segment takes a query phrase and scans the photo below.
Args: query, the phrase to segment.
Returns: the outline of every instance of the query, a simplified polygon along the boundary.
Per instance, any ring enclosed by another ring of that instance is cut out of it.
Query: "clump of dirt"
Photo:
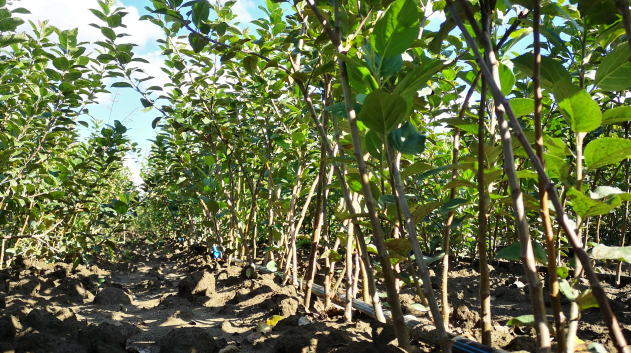
[[[201,328],[191,327],[174,329],[159,340],[159,346],[160,352],[179,353],[188,353],[192,352],[201,353],[217,353],[219,348],[215,341],[214,337],[207,331]]]
[[[178,288],[179,290],[177,294],[193,302],[197,296],[209,296],[215,292],[215,276],[206,271],[199,271],[193,273],[185,278],[179,283]]]
[[[99,292],[94,298],[93,303],[97,305],[116,306],[124,305],[123,306],[132,304],[132,297],[126,292],[120,288],[110,287],[106,287]]]

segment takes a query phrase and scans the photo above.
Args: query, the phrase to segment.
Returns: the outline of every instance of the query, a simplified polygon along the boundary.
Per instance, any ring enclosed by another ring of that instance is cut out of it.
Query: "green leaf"
[[[113,208],[118,214],[122,215],[126,213],[128,213],[127,212],[129,208],[127,204],[126,203],[119,200],[114,200],[112,204]]]
[[[572,152],[566,144],[559,138],[552,138],[545,136],[544,139],[544,144],[548,151],[550,155],[565,157],[564,156],[572,155]]]
[[[395,0],[389,7],[381,18],[377,21],[370,39],[372,46],[381,57],[392,57],[403,53],[411,46],[418,37],[420,27],[419,24],[419,16],[416,3],[412,0]]]
[[[591,252],[592,258],[600,260],[616,260],[631,263],[631,246],[624,247],[614,246],[607,246],[600,244],[596,244],[593,248]]]
[[[496,256],[496,259],[503,259],[513,261],[520,261],[521,251],[521,244],[519,241],[515,241],[515,242],[499,251]],[[545,265],[547,265],[548,260],[546,251],[542,247],[541,245],[533,240],[531,240],[532,249],[534,254],[535,260]]]
[[[508,321],[506,325],[509,326],[519,326],[534,327],[535,322],[534,315],[530,314],[528,315],[523,315],[518,317],[512,318]]]
[[[382,160],[383,148],[383,144],[382,140],[377,133],[372,130],[369,130],[366,135],[365,139],[366,143],[366,148],[371,155],[376,159],[380,161]]]
[[[397,239],[390,239],[386,240],[386,247],[390,253],[395,253],[399,257],[404,259],[408,257],[411,250],[412,250],[412,246],[410,242],[407,238],[401,238]]]
[[[126,82],[116,82],[111,85],[111,87],[118,88],[133,88],[133,87],[130,83]]]
[[[509,95],[512,91],[514,84],[515,86],[516,79],[510,68],[503,64],[500,64],[499,69],[499,73],[501,88],[501,90],[504,96]]]
[[[425,171],[431,169],[430,165],[424,162],[420,161],[418,161],[411,165],[401,172],[401,179],[403,180],[410,176],[414,175],[423,171]]]
[[[414,125],[409,122],[405,122],[400,128],[394,130],[389,133],[389,140],[394,149],[402,153],[411,155],[422,154],[425,149],[425,145],[426,139],[425,135],[419,134]]]
[[[343,259],[341,255],[339,253],[332,249],[326,249],[328,250],[324,251],[320,257],[320,259],[324,259],[329,258],[330,261],[335,262],[339,262]]]
[[[591,288],[590,288],[580,293],[580,294],[575,300],[579,307],[580,312],[581,311],[594,307],[598,308],[599,307],[598,302],[596,298],[593,293]]]
[[[447,183],[444,187],[443,185],[443,189],[448,189],[462,187],[469,187],[476,188],[477,186],[478,185],[470,181],[464,180],[454,180]]]
[[[27,38],[25,34],[8,34],[10,35],[6,35],[0,36],[0,48],[1,48],[14,44],[25,42]]]
[[[271,272],[276,272],[278,270],[278,266],[276,262],[272,260],[267,263],[266,268]]]
[[[18,27],[24,23],[24,22],[25,21],[20,18],[14,17],[9,17],[11,18],[6,18],[2,20],[0,20],[0,32],[8,32],[15,31],[17,27]]]
[[[558,266],[557,269],[557,275],[563,279],[567,278],[569,275],[569,268],[565,266]]]
[[[602,344],[595,342],[590,342],[587,346],[587,351],[590,353],[608,353],[608,351]]]
[[[102,27],[101,30],[101,31],[104,36],[112,41],[113,41],[116,39],[116,35],[114,31],[110,28],[106,27]]]
[[[631,157],[631,141],[624,139],[612,137],[601,137],[592,141],[586,146],[584,152],[585,164],[589,171],[608,165],[617,163],[627,158]]]
[[[360,66],[355,66],[347,62],[347,66],[348,70],[349,82],[352,88],[356,90],[358,93],[367,94],[378,89],[378,85],[375,79],[367,68]]]
[[[189,34],[189,43],[195,53],[200,53],[205,47],[209,42],[207,38],[200,35],[197,33],[193,32]],[[222,60],[223,62],[223,58],[222,56]]]
[[[516,117],[519,117],[534,114],[534,100],[529,98],[512,98],[510,102],[511,107]]]
[[[212,156],[205,156],[204,158],[204,162],[207,166],[211,167],[215,165],[215,158]]]
[[[471,203],[470,201],[465,199],[459,198],[453,198],[448,201],[443,205],[441,209],[441,213],[446,214],[452,211],[455,211],[458,207],[466,205]]]
[[[611,24],[616,22],[620,18],[620,14],[615,5],[614,0],[572,0],[572,3],[578,3],[578,9],[587,27],[591,27],[602,24]]]
[[[576,296],[574,295],[573,290],[569,282],[565,279],[564,279],[559,282],[559,288],[562,294],[563,293],[569,301],[574,301],[576,300]]]
[[[391,94],[381,90],[376,90],[366,96],[361,112],[358,117],[368,128],[382,135],[384,135],[395,128],[407,116],[407,105],[404,99],[396,94]]]
[[[400,95],[403,99],[410,100],[416,95],[417,91],[427,85],[430,78],[440,71],[444,63],[442,60],[432,60],[419,65],[412,71],[405,76],[397,85],[393,93]]]
[[[426,312],[430,310],[430,308],[419,303],[415,303],[410,305],[411,308],[418,311]]]
[[[443,203],[439,201],[433,201],[435,202],[431,202],[425,203],[419,206],[412,212],[412,216],[414,220],[414,223],[417,224],[420,222],[432,212],[441,206],[442,206]]]
[[[194,4],[192,10],[192,20],[195,25],[199,28],[200,24],[208,20],[210,12],[209,2],[205,1],[199,1]]]
[[[611,91],[621,91],[629,89],[631,86],[631,62],[629,62],[630,54],[629,46],[625,43],[620,45],[606,56],[598,66],[595,77],[594,84],[604,90]]]
[[[549,177],[564,180],[566,180],[569,176],[571,166],[566,162],[564,158],[560,158],[556,156],[545,153],[544,156],[546,171]]]
[[[589,132],[599,127],[601,123],[602,114],[598,105],[585,90],[572,84],[571,80],[564,80],[554,84],[554,95],[560,109],[565,119],[575,133],[584,132]]]
[[[70,62],[64,57],[58,57],[60,58],[55,58],[53,61],[53,66],[59,70],[63,71],[67,71],[68,70],[70,66]]]
[[[542,55],[540,79],[541,78],[541,86],[549,90],[553,88],[554,84],[566,80],[571,80],[571,76],[562,64],[556,60]],[[515,65],[515,67],[528,76],[532,77],[534,60],[534,54],[530,53],[527,53],[512,60]]]
[[[601,125],[605,125],[612,124],[629,121],[631,120],[631,107],[627,106],[621,106],[615,108],[606,110],[603,114],[602,117]]]
[[[583,219],[587,217],[606,214],[622,204],[620,197],[616,195],[612,195],[604,200],[604,202],[594,200],[578,191],[574,188],[570,188],[567,194],[572,202],[572,206],[575,212]]]
[[[258,68],[258,64],[259,58],[255,56],[247,56],[247,57],[243,59],[243,66],[246,72],[253,76],[257,73]]]

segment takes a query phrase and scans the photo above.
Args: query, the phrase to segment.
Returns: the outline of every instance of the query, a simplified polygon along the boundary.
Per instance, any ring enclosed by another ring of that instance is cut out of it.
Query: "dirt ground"
[[[30,353],[105,353],[128,352],[151,353],[199,353],[258,352],[262,353],[401,352],[393,345],[394,333],[391,326],[381,324],[360,313],[356,313],[352,323],[346,323],[335,309],[322,316],[307,315],[302,304],[302,296],[291,286],[281,286],[281,278],[274,274],[261,274],[258,279],[248,279],[242,267],[214,261],[204,247],[187,248],[179,243],[158,248],[153,245],[138,245],[131,249],[125,263],[101,263],[88,267],[81,265],[74,269],[70,263],[49,264],[19,260],[10,268],[0,271],[0,352]],[[531,313],[529,296],[520,283],[519,268],[492,270],[492,309],[495,331],[493,335],[495,347],[510,351],[533,351],[536,346],[531,329],[504,326],[509,318]],[[459,264],[450,271],[450,296],[453,309],[451,321],[453,333],[474,339],[479,335],[478,273],[468,264]],[[601,320],[598,309],[590,309],[582,314],[578,335],[582,340],[600,342],[612,352],[613,347]],[[627,339],[631,339],[631,292],[628,287],[620,288],[604,285]],[[410,307],[416,300],[410,287],[403,287],[401,296],[404,312],[428,320],[428,314]],[[423,352],[436,352],[432,339],[413,329],[411,337],[425,340],[412,342]],[[274,315],[285,316],[270,332],[262,334],[257,331],[258,325]],[[435,267],[434,287],[438,289],[439,267]],[[569,301],[563,300],[563,310],[569,313]],[[317,309],[322,303],[313,303]]]

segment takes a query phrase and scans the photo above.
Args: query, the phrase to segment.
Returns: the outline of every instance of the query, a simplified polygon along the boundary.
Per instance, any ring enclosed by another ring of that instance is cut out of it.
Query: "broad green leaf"
[[[563,279],[567,278],[569,275],[569,268],[565,266],[558,266],[557,269],[557,275]]]
[[[566,144],[559,138],[554,138],[545,136],[544,139],[544,146],[547,148],[550,155],[565,157],[564,156],[572,155],[572,152]]]
[[[560,291],[565,295],[567,299],[571,301],[575,301],[576,300],[576,296],[574,295],[573,290],[570,284],[566,279],[562,279],[559,283]]]
[[[523,315],[518,317],[512,318],[508,321],[506,325],[509,326],[519,326],[534,327],[535,322],[534,315],[530,314],[528,315]]]
[[[11,34],[0,36],[0,48],[14,44],[25,42],[27,39],[26,35],[22,33],[18,34]]]
[[[478,185],[470,181],[464,180],[453,180],[446,184],[443,188],[444,189],[448,189],[462,187],[467,187],[476,188],[477,186]]]
[[[584,152],[585,164],[589,171],[619,162],[627,158],[631,157],[631,140],[612,137],[601,137],[590,142],[585,148]]]
[[[399,55],[406,51],[414,42],[418,38],[419,30],[419,16],[416,3],[412,0],[396,0],[390,5],[381,18],[377,21],[370,39],[372,46],[380,56],[385,58]]]
[[[558,82],[566,80],[571,80],[571,76],[562,64],[556,60],[542,55],[540,79],[541,78],[541,86],[547,89],[552,89],[554,85]],[[512,60],[515,65],[515,67],[525,74],[531,77],[533,73],[534,55],[531,53],[527,53]]]
[[[208,20],[210,12],[210,6],[208,1],[199,1],[194,4],[192,8],[192,20],[195,25],[199,28],[203,22]]]
[[[397,239],[388,239],[386,242],[386,247],[390,253],[394,252],[395,254],[404,259],[408,257],[411,250],[412,250],[412,246],[410,242],[407,238],[401,238]]]
[[[278,267],[276,262],[272,260],[267,263],[266,268],[271,272],[276,272],[278,269]]]
[[[414,125],[409,122],[405,122],[400,128],[394,130],[389,133],[389,140],[394,149],[404,154],[415,155],[422,154],[425,149],[425,145],[426,139],[425,135],[419,134]]]
[[[119,200],[114,200],[112,204],[113,208],[118,214],[122,215],[126,213],[128,213],[127,212],[129,208],[127,204],[126,203]]]
[[[606,55],[602,61],[598,66],[595,77],[594,84],[604,90],[613,91],[617,91],[628,90],[631,86],[631,62],[629,62],[630,54],[629,47],[626,43],[618,45],[616,49]]]
[[[511,107],[516,117],[519,117],[534,114],[534,100],[529,98],[512,98],[510,102]]]
[[[430,165],[424,162],[420,161],[418,161],[411,165],[406,168],[401,173],[401,179],[403,180],[410,176],[411,176],[426,170],[431,169]]]
[[[496,256],[496,259],[503,259],[513,261],[521,261],[521,244],[519,241],[515,241],[515,242],[499,251]],[[548,260],[546,251],[542,247],[541,245],[533,240],[531,240],[532,248],[535,260],[545,265],[547,265]]]
[[[516,79],[513,73],[510,68],[503,64],[500,64],[499,69],[499,74],[502,94],[505,96],[509,95],[511,93],[516,81]]]
[[[53,61],[53,66],[59,70],[62,71],[66,71],[68,70],[70,66],[70,62],[64,57],[58,57],[60,58],[55,58]]]
[[[189,34],[189,43],[195,53],[200,53],[209,42],[206,38],[194,32]],[[222,59],[223,61],[223,56]]]
[[[546,166],[546,172],[550,178],[554,178],[558,179],[565,180],[569,177],[570,169],[570,165],[562,158],[546,153],[544,156],[545,168]]]
[[[596,298],[593,293],[591,288],[590,288],[580,293],[580,294],[575,300],[579,307],[580,312],[581,311],[594,307],[599,307],[598,302]]]
[[[445,214],[451,212],[449,211],[454,211],[461,206],[463,206],[471,203],[470,201],[465,199],[459,198],[453,198],[446,202],[441,208],[441,213]]]
[[[589,132],[599,127],[601,123],[602,115],[598,105],[585,90],[572,84],[571,80],[564,80],[554,84],[554,95],[559,108],[568,124],[574,133],[585,132]]]
[[[368,128],[382,135],[384,135],[395,128],[407,116],[407,105],[404,99],[397,95],[388,93],[382,90],[376,90],[366,96],[362,110],[357,118],[364,123]]]
[[[255,56],[247,56],[247,57],[243,59],[243,66],[246,72],[253,76],[257,73],[258,69],[258,64],[259,58]]]
[[[433,201],[435,202],[431,202],[425,203],[419,206],[412,212],[412,216],[414,220],[414,223],[417,224],[420,222],[432,212],[441,206],[442,206],[443,203],[438,201]]]
[[[25,21],[20,18],[16,17],[9,17],[11,18],[6,18],[2,20],[0,20],[0,32],[11,32],[17,30],[15,29],[24,23],[24,22]]]
[[[607,246],[600,244],[596,244],[593,248],[591,252],[592,258],[602,260],[617,260],[626,262],[631,264],[631,246],[624,247],[614,246]]]
[[[130,83],[126,82],[117,82],[113,84],[112,83],[111,87],[118,88],[133,88],[133,87]]]
[[[616,195],[612,195],[604,200],[604,202],[594,200],[578,191],[574,188],[572,188],[566,193],[572,202],[572,206],[575,212],[583,219],[587,217],[606,214],[622,204],[620,197]]]
[[[373,91],[378,89],[378,85],[376,81],[368,69],[364,67],[354,67],[348,64],[347,64],[349,76],[349,82],[352,88],[356,90],[359,93],[368,94]]]
[[[215,158],[212,156],[205,156],[204,159],[204,161],[206,165],[211,167],[215,165]]]
[[[603,114],[601,124],[603,125],[614,124],[622,122],[631,121],[631,106],[621,106],[615,108],[606,110]]]
[[[422,311],[425,312],[430,311],[430,308],[419,303],[415,303],[410,305],[411,308],[418,311]]]
[[[383,148],[383,143],[381,137],[377,133],[370,129],[366,134],[366,139],[365,137],[366,144],[366,148],[371,155],[376,159],[380,161],[382,160]]]
[[[432,60],[419,65],[412,71],[405,76],[397,85],[394,91],[394,93],[399,95],[405,99],[410,100],[415,96],[417,91],[427,85],[430,78],[440,71],[443,66],[444,62],[440,60]]]
[[[615,5],[615,0],[572,0],[571,2],[578,5],[578,9],[587,28],[602,24],[611,24],[616,22],[620,18],[620,14]]]
[[[328,250],[324,251],[320,257],[320,259],[324,259],[329,258],[330,261],[335,262],[339,262],[343,259],[341,255],[339,253],[332,249],[326,249]]]
[[[110,28],[106,27],[101,27],[101,31],[104,36],[112,41],[113,41],[116,39],[116,35],[114,31]]]

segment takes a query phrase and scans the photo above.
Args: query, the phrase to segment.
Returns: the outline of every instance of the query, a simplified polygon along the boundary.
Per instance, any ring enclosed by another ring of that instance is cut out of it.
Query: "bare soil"
[[[214,261],[203,246],[188,248],[181,244],[173,244],[163,247],[143,244],[131,247],[125,263],[100,263],[86,267],[63,263],[49,264],[19,260],[11,267],[0,272],[0,352],[31,353],[105,353],[128,352],[151,353],[196,353],[258,352],[263,353],[398,352],[392,327],[381,324],[361,313],[355,313],[352,323],[345,322],[339,311],[332,310],[323,315],[308,315],[302,305],[302,295],[292,286],[284,286],[280,277],[274,274],[260,274],[257,279],[247,279],[244,267]],[[492,305],[494,325],[494,346],[509,351],[533,351],[536,346],[532,329],[504,326],[509,318],[531,313],[529,295],[516,283],[521,280],[519,267],[492,271]],[[451,332],[476,340],[479,333],[479,315],[478,272],[462,262],[451,269],[449,286],[452,309]],[[612,352],[613,348],[597,309],[588,309],[582,316],[578,334],[582,340],[600,342]],[[604,285],[627,339],[631,339],[630,287],[617,288]],[[411,336],[419,350],[425,352],[436,352],[434,334],[427,327],[413,330]],[[417,301],[411,288],[403,287],[401,299],[405,313],[429,320],[428,314],[414,309],[411,305]],[[256,326],[273,315],[285,316],[272,331],[261,335]],[[439,288],[439,266],[434,268],[434,287]],[[569,301],[563,300],[564,311],[569,313]],[[320,299],[316,298],[313,307],[322,308]]]

